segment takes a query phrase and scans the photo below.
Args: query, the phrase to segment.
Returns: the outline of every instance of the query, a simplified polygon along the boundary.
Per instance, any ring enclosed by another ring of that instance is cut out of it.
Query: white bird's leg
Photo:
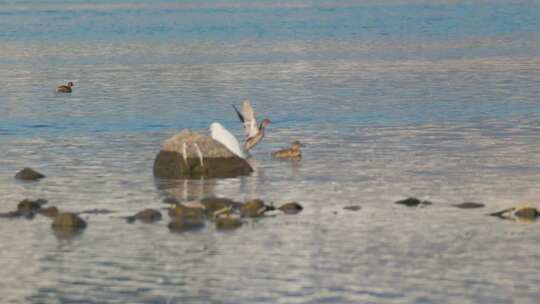
[[[186,166],[188,165],[187,162],[187,155],[186,142],[183,142],[182,145],[182,154],[184,162]]]
[[[204,167],[203,155],[197,143],[194,143],[194,145],[196,149],[200,162],[201,166],[201,167],[205,168]]]

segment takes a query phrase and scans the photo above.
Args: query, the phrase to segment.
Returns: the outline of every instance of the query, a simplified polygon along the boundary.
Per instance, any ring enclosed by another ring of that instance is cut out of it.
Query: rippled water
[[[23,198],[43,198],[63,210],[110,209],[112,214],[85,215],[89,225],[82,235],[69,239],[57,238],[50,229],[50,219],[38,216],[34,220],[0,219],[0,292],[4,303],[537,303],[540,292],[538,223],[503,221],[484,214],[526,202],[538,207],[540,194],[540,50],[540,3],[533,1],[380,1],[188,1],[44,1],[0,1],[0,212],[11,211]],[[152,162],[164,140],[185,127],[203,132],[217,119],[239,137],[243,134],[231,106],[249,97],[259,114],[273,121],[263,142],[253,150],[254,175],[242,178],[161,183],[152,177]],[[167,218],[157,224],[126,224],[122,218],[145,208],[165,208],[162,198],[171,195],[190,200],[212,195],[242,200],[257,196],[277,205],[296,199],[306,208],[295,216],[279,215],[245,223],[238,231],[218,232],[210,222],[200,232],[172,233],[166,228]],[[297,139],[306,143],[300,164],[273,160],[269,154]],[[28,165],[48,175],[38,183],[20,183],[12,176]],[[410,196],[432,200],[434,205],[416,210],[394,205],[394,201]],[[73,94],[56,95],[53,87],[66,81],[76,82]],[[467,201],[485,202],[484,209],[462,210],[450,205]],[[362,205],[360,212],[344,211],[343,206]]]

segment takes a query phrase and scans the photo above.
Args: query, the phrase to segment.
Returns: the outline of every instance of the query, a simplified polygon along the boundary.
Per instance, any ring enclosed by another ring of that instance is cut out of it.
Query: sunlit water
[[[537,1],[318,1],[151,1],[29,1],[0,1],[0,212],[11,211],[23,198],[43,198],[63,210],[109,209],[116,213],[86,216],[89,226],[80,236],[68,240],[55,237],[48,218],[0,220],[0,292],[3,303],[539,303],[540,226],[496,219],[484,214],[526,202],[540,206],[540,5]],[[164,140],[184,128],[205,132],[212,121],[219,121],[239,137],[243,133],[231,106],[251,98],[257,112],[273,121],[263,142],[252,151],[253,176],[225,180],[177,181],[165,189],[152,176],[152,163]],[[162,198],[171,195],[190,200],[212,195],[242,200],[256,196],[276,205],[295,200],[306,208],[295,216],[279,215],[249,222],[232,232],[218,232],[209,221],[201,232],[169,233],[166,216],[159,224],[128,224],[121,218],[146,208],[165,208]],[[273,160],[269,152],[286,146],[295,139],[306,143],[300,164]],[[13,174],[29,165],[48,176],[37,183],[17,183]],[[392,203],[409,195],[431,200],[433,206],[409,209]],[[76,82],[73,94],[56,95],[54,86],[72,80]],[[485,202],[484,209],[462,210],[451,206],[466,201]],[[362,205],[360,212],[344,211],[343,206]]]

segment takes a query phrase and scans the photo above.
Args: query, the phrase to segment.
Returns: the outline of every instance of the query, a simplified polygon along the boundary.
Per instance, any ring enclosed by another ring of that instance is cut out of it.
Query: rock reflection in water
[[[199,200],[205,197],[213,195],[217,182],[216,180],[209,180],[201,179],[197,180],[193,179],[155,179],[155,184],[157,189],[160,190],[164,197],[173,198],[180,202],[194,201]]]

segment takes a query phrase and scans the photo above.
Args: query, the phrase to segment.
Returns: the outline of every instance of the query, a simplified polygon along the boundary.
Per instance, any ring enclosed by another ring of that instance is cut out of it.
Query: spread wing
[[[246,158],[240,145],[234,135],[232,134],[220,124],[215,122],[210,125],[211,136],[213,139],[221,143],[225,146],[232,152],[242,158]]]
[[[253,136],[257,134],[259,130],[257,126],[257,124],[254,111],[249,100],[247,100],[243,102],[243,104],[242,115],[244,120],[244,124],[246,136],[248,138]]]

